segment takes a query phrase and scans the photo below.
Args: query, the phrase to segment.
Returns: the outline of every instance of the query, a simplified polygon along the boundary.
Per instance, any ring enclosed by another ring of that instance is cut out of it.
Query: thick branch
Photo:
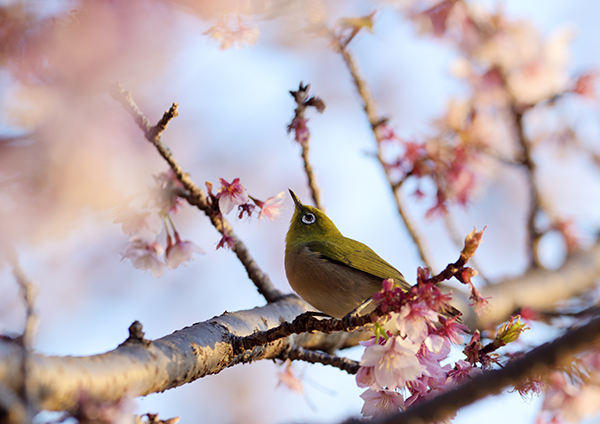
[[[234,355],[232,342],[236,336],[243,336],[277,326],[283,320],[290,320],[307,310],[308,305],[296,296],[291,295],[261,308],[225,314],[180,330],[162,338],[151,342],[144,340],[140,328],[132,326],[130,338],[114,350],[103,354],[86,357],[49,357],[36,354],[29,356],[29,370],[26,383],[30,401],[39,409],[68,410],[75,407],[83,391],[87,398],[94,401],[113,402],[123,398],[141,396],[174,388],[240,363],[246,363],[264,359],[273,359],[289,353],[291,346],[330,351],[343,347],[350,341],[356,342],[356,335],[340,332],[328,335],[317,333],[292,336]],[[13,342],[0,341],[0,386],[16,392],[22,384],[21,363],[23,359],[20,345]]]
[[[162,132],[166,129],[168,124],[178,114],[176,103],[166,112],[156,126],[152,126],[149,120],[141,111],[133,99],[130,92],[123,90],[119,83],[110,85],[110,93],[113,98],[121,103],[143,132],[147,140],[153,144],[159,153],[166,161],[179,180],[184,186],[188,193],[185,197],[191,205],[196,206],[208,216],[217,230],[223,234],[225,229],[230,238],[234,240],[235,246],[234,250],[236,255],[245,268],[249,277],[253,282],[262,296],[269,302],[274,302],[284,295],[274,287],[267,274],[263,272],[250,254],[245,244],[236,235],[228,222],[223,218],[217,218],[208,202],[205,192],[197,186],[179,164],[170,150],[161,139]]]

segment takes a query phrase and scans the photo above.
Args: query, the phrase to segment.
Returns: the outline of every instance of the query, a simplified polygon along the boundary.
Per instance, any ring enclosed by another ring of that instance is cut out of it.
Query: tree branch
[[[129,338],[115,349],[106,353],[85,357],[51,357],[35,354],[29,356],[29,370],[26,383],[29,399],[37,409],[60,410],[71,410],[76,407],[83,391],[90,401],[114,402],[126,397],[141,396],[177,387],[237,364],[277,358],[290,351],[290,346],[331,351],[356,342],[356,334],[338,332],[328,335],[321,333],[295,335],[234,355],[232,343],[235,337],[243,336],[274,327],[284,320],[291,320],[308,309],[308,305],[294,294],[276,302],[255,309],[230,313],[190,326],[154,341],[144,340],[139,324],[132,325]],[[22,347],[17,343],[0,340],[0,388],[4,386],[16,393],[22,385],[21,365],[23,360]]]
[[[523,124],[523,113],[514,106],[515,99],[512,99],[513,103],[512,111],[517,129],[517,137],[522,150],[522,162],[527,171],[528,179],[530,202],[527,222],[528,240],[528,250],[530,257],[530,267],[540,267],[538,252],[538,246],[542,234],[536,229],[536,219],[541,209],[541,198],[536,181],[536,166],[532,157],[530,144],[525,134]]]
[[[319,113],[322,113],[325,107],[325,103],[318,97],[308,97],[309,83],[305,87],[301,81],[297,91],[290,91],[297,105],[292,123],[288,127],[288,132],[294,130],[296,141],[301,145],[302,149],[301,155],[304,163],[304,167],[312,197],[315,205],[318,209],[323,210],[320,198],[320,192],[313,169],[308,157],[309,149],[310,133],[306,125],[307,118],[305,116],[307,107],[312,106],[316,108]]]
[[[298,346],[295,346],[289,350],[286,354],[281,357],[281,359],[300,360],[314,364],[318,363],[335,367],[347,372],[349,374],[357,374],[359,367],[359,362],[343,357],[334,356],[320,351],[308,350]]]
[[[112,83],[109,88],[110,95],[116,100],[120,102],[144,133],[147,140],[153,144],[188,192],[184,197],[190,204],[199,208],[209,217],[214,227],[222,234],[226,231],[229,236],[234,240],[235,245],[234,252],[245,268],[249,277],[253,282],[262,296],[269,302],[274,302],[284,295],[274,287],[267,274],[263,272],[251,255],[246,246],[234,232],[230,224],[224,218],[218,217],[214,214],[213,209],[209,204],[205,192],[197,186],[179,164],[170,150],[161,139],[161,135],[171,120],[178,115],[176,103],[166,112],[156,126],[152,126],[149,120],[141,111],[133,99],[130,92],[123,90],[119,83]]]

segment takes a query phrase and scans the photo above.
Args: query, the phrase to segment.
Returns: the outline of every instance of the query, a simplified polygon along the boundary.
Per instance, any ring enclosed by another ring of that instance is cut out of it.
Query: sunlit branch
[[[219,372],[228,367],[260,360],[279,358],[294,345],[313,350],[333,351],[356,341],[356,335],[344,332],[329,334],[319,333],[296,335],[234,354],[232,340],[259,331],[278,326],[281,321],[290,320],[308,310],[308,305],[296,296],[291,295],[260,308],[230,313],[187,327],[159,339],[151,341],[145,339],[139,322],[131,326],[129,338],[117,348],[104,354],[82,357],[63,357],[34,354],[29,355],[29,368],[26,384],[31,401],[39,408],[51,410],[71,410],[77,405],[83,390],[90,401],[115,402],[127,397],[135,397],[164,391]],[[4,388],[17,394],[23,384],[21,369],[23,358],[21,354],[23,347],[15,342],[0,339],[0,392]],[[0,407],[3,399],[8,399],[0,394]]]
[[[234,252],[245,268],[249,277],[253,282],[262,296],[269,302],[273,302],[282,297],[282,293],[274,287],[267,274],[262,271],[251,255],[245,244],[237,237],[228,221],[216,216],[208,202],[206,193],[193,182],[188,173],[184,171],[170,150],[162,140],[161,135],[171,120],[178,115],[176,103],[166,112],[156,126],[152,126],[149,120],[141,111],[133,99],[130,92],[123,90],[118,82],[110,85],[109,90],[112,97],[123,105],[143,132],[147,140],[153,144],[159,153],[166,161],[188,193],[183,195],[190,204],[199,208],[209,217],[213,225],[222,235],[225,231],[234,241],[235,245]]]

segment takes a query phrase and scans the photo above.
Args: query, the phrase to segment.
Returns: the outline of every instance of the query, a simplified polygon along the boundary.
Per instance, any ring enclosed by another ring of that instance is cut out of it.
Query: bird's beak
[[[293,200],[295,204],[296,208],[303,212],[304,208],[302,204],[299,200],[295,193],[290,189],[288,189]]]

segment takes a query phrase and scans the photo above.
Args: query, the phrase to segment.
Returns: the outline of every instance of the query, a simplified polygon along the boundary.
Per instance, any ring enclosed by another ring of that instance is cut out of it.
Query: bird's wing
[[[375,276],[382,279],[392,278],[398,282],[404,289],[408,289],[410,286],[399,271],[376,254],[372,249],[362,243],[348,238],[344,238],[343,243],[328,240],[322,241],[311,241],[307,243],[307,247],[313,252],[318,254],[325,259],[339,263]]]

